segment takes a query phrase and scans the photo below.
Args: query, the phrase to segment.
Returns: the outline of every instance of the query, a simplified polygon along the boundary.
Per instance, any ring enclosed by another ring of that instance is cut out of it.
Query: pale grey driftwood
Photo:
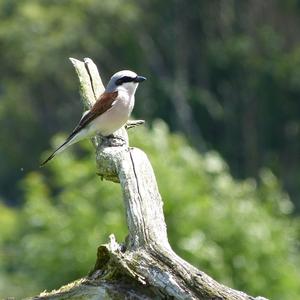
[[[93,269],[87,277],[50,293],[43,293],[34,299],[137,299],[229,299],[236,300],[265,299],[261,297],[252,297],[242,292],[231,289],[217,282],[203,272],[197,269],[176,255],[169,245],[162,206],[163,206],[152,167],[145,153],[138,149],[129,147],[127,132],[123,127],[110,138],[97,137],[94,142],[99,175],[108,180],[120,183],[123,192],[129,236],[123,245],[119,245],[112,234],[108,243],[99,247],[97,260]],[[91,59],[84,59],[84,62],[75,59],[71,59],[79,77],[82,96],[85,107],[89,108],[104,89],[97,68]],[[144,121],[130,122],[128,127],[138,125]]]

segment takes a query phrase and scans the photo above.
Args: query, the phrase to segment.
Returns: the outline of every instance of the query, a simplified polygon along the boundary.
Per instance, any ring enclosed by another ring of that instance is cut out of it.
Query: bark
[[[145,153],[138,149],[129,147],[127,132],[124,127],[109,138],[96,137],[93,141],[96,148],[96,157],[99,176],[107,180],[120,183],[123,193],[129,234],[125,242],[119,245],[112,234],[109,238],[109,243],[99,246],[96,262],[94,268],[86,277],[81,279],[50,293],[44,292],[32,299],[161,299],[266,299],[262,297],[253,297],[220,284],[176,255],[169,245],[163,211],[163,203],[159,193],[153,169]],[[104,89],[96,65],[89,59],[82,61],[71,59],[79,78],[83,102],[86,107],[90,107]],[[143,121],[130,121],[127,127],[129,128],[143,123]]]

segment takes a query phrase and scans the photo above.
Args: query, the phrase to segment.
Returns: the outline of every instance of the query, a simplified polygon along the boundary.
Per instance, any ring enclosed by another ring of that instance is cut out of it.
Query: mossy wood
[[[110,138],[97,137],[93,139],[96,150],[96,157],[99,176],[107,180],[120,183],[122,190],[129,233],[125,242],[119,245],[112,234],[109,238],[109,242],[99,247],[95,265],[91,272],[85,277],[49,293],[45,292],[31,299],[91,299],[95,300],[106,299],[226,299],[238,300],[266,299],[262,297],[253,297],[220,284],[176,255],[169,245],[163,211],[163,204],[152,167],[145,153],[139,149],[129,147],[126,129],[142,124],[142,120],[130,122],[123,128],[118,131]],[[82,98],[85,108],[91,107],[104,88],[96,66],[90,58],[81,61],[71,58],[79,78]]]

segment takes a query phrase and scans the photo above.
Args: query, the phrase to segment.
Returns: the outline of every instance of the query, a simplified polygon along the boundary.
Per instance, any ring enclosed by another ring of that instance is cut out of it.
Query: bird
[[[78,124],[64,142],[45,160],[40,164],[40,168],[51,160],[58,154],[62,152],[73,144],[78,142],[83,139],[95,136],[96,134],[100,134],[101,136],[106,137],[110,135],[123,126],[127,122],[135,104],[135,93],[137,88],[140,83],[147,79],[143,76],[138,76],[135,72],[128,70],[123,70],[114,74],[110,79],[104,91],[97,100],[90,110],[84,112]]]

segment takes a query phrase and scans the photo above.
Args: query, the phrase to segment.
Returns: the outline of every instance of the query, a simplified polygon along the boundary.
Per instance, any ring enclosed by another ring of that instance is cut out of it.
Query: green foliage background
[[[270,171],[265,170],[260,174],[261,183],[259,188],[254,180],[236,181],[228,172],[228,167],[216,152],[211,152],[201,155],[187,144],[182,136],[170,134],[165,123],[157,120],[151,130],[144,128],[135,129],[130,133],[131,144],[146,151],[153,165],[164,202],[164,208],[170,241],[177,253],[221,282],[255,295],[263,295],[275,299],[296,299],[299,294],[300,262],[297,241],[299,221],[290,217],[292,205],[287,196],[283,193],[277,180]],[[0,293],[5,296],[27,296],[46,289],[51,289],[85,275],[94,264],[97,246],[106,242],[110,233],[115,232],[119,241],[124,240],[127,231],[119,185],[108,182],[102,182],[95,174],[94,154],[91,145],[87,142],[82,144],[83,148],[80,159],[71,153],[58,156],[48,168],[46,174],[37,171],[28,174],[21,184],[25,199],[23,206],[14,210],[3,205],[0,208],[1,217],[0,262]]]
[[[202,152],[213,149],[221,153],[230,166],[231,172],[236,178],[259,177],[260,169],[270,167],[288,191],[296,207],[300,207],[299,196],[300,175],[299,171],[300,127],[300,75],[300,40],[298,32],[300,25],[300,6],[297,0],[255,1],[192,0],[187,3],[183,0],[150,1],[116,0],[62,0],[58,1],[38,0],[0,0],[0,99],[1,141],[0,154],[3,159],[0,165],[0,193],[11,203],[20,203],[22,196],[14,184],[25,175],[21,168],[28,172],[37,166],[36,159],[48,147],[52,135],[63,129],[67,132],[71,130],[82,113],[78,98],[76,77],[67,57],[92,57],[98,65],[105,83],[115,71],[128,68],[147,76],[149,80],[138,92],[139,97],[135,107],[135,114],[150,121],[156,118],[163,118],[173,131],[183,132],[189,141]],[[30,154],[23,160],[23,153]]]
[[[300,6],[298,0],[257,1],[189,0],[142,1],[125,0],[0,0],[0,278],[0,295],[21,297],[56,287],[86,274],[93,265],[97,246],[106,241],[109,234],[114,232],[121,242],[127,234],[119,185],[101,181],[97,178],[92,147],[88,141],[59,157],[44,170],[38,169],[39,160],[50,147],[52,136],[58,132],[69,132],[80,117],[82,109],[79,101],[77,77],[66,57],[91,57],[97,63],[105,84],[114,71],[130,68],[147,77],[148,81],[138,91],[134,113],[137,117],[145,119],[152,129],[139,128],[131,132],[131,144],[138,146],[148,154],[153,164],[163,198],[170,239],[175,250],[189,261],[224,283],[252,294],[259,294],[276,299],[299,299],[299,235],[300,155],[300,41],[298,29],[300,25]],[[54,139],[54,145],[60,140],[59,136]],[[165,120],[156,123],[156,117]]]

